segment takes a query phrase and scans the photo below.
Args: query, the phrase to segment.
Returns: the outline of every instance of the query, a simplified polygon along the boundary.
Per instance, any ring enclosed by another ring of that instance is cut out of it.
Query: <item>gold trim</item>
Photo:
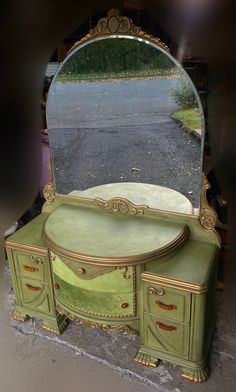
[[[121,270],[121,273],[124,279],[127,280],[131,278],[130,274],[128,272],[128,267],[116,267]]]
[[[142,30],[140,27],[136,26],[130,18],[126,16],[120,15],[120,10],[112,8],[107,12],[107,16],[100,19],[94,29],[91,29],[89,33],[80,40],[75,42],[71,49],[68,51],[67,55],[73,51],[76,48],[85,42],[97,37],[104,37],[117,35],[132,36],[144,39],[154,44],[169,53],[169,47],[163,43],[160,39],[149,34]]]
[[[205,293],[208,289],[206,286],[202,285],[195,284],[187,281],[184,281],[172,279],[165,277],[161,277],[151,273],[145,273],[145,272],[141,274],[141,277],[142,281],[147,283],[154,284],[158,284],[158,285],[162,284],[166,287],[174,288],[183,291],[193,292],[194,293],[201,294]]]
[[[35,263],[36,264],[40,264],[38,263],[43,264],[43,260],[39,257],[34,257],[36,256],[32,255],[30,257],[31,262]]]
[[[123,214],[126,214],[134,216],[138,215],[141,216],[145,214],[145,210],[150,208],[148,206],[144,205],[135,205],[127,199],[115,197],[110,200],[106,201],[102,199],[98,198],[95,199],[95,202],[98,207],[106,210]]]
[[[212,207],[209,206],[206,195],[207,190],[211,187],[209,183],[205,174],[203,172],[202,181],[201,199],[200,206],[200,212],[199,219],[201,224],[204,229],[209,230],[214,230],[214,228],[217,222],[218,217],[215,211]]]
[[[15,242],[10,240],[6,240],[5,244],[6,248],[19,251],[24,251],[27,253],[32,253],[44,256],[48,255],[47,254],[47,250],[46,248],[42,248],[35,246],[18,243]]]
[[[147,294],[151,295],[162,296],[165,294],[165,290],[164,289],[156,290],[155,288],[151,287],[150,287],[147,292]]]
[[[119,315],[109,314],[105,314],[94,312],[89,311],[83,308],[80,308],[70,303],[66,303],[65,300],[60,297],[56,296],[57,301],[60,303],[58,306],[69,308],[71,308],[77,312],[79,312],[93,316],[97,317],[110,318],[117,318],[121,319],[128,318],[132,318],[136,316],[137,312],[137,308],[136,295],[137,297],[136,288],[136,269],[137,268],[133,267],[133,292],[132,290],[133,298],[133,310],[132,314],[123,314]],[[72,316],[77,318],[77,316],[73,315],[70,313]]]
[[[150,261],[154,258],[159,257],[165,255],[183,243],[187,239],[190,234],[190,230],[188,226],[184,225],[183,229],[177,237],[168,244],[158,249],[144,254],[131,256],[127,257],[111,257],[93,256],[71,251],[59,246],[53,241],[49,238],[45,232],[45,222],[42,233],[42,237],[45,242],[49,248],[51,251],[51,249],[57,254],[82,261],[86,261],[94,265],[99,265],[116,266],[116,267],[123,266],[128,266],[146,262]]]
[[[50,181],[46,184],[43,190],[43,195],[47,203],[53,203],[55,199],[55,190],[52,171],[52,166],[51,159],[49,159],[47,166],[49,170],[51,177]]]
[[[86,205],[90,206],[95,204],[96,208],[97,207],[96,203],[96,199],[78,196],[74,196],[69,194],[67,195],[56,193],[56,198],[59,202],[59,204],[57,207],[64,203],[71,203],[74,205],[78,205],[82,206]],[[140,206],[143,207],[147,207],[147,213],[150,217],[150,212],[158,213],[158,216],[166,218],[167,217],[174,217],[187,218],[188,220],[193,219],[197,221],[199,220],[199,216],[190,214],[171,211],[163,210],[155,208],[150,207],[145,205]],[[127,199],[119,197],[119,199],[126,200],[130,203],[132,203]]]
[[[137,287],[137,274],[136,267],[132,267],[133,271],[133,313],[135,317],[137,314],[137,294],[138,296]]]
[[[201,383],[207,380],[208,376],[208,369],[206,366],[205,368],[197,369],[187,369],[183,371],[181,375],[184,380],[185,378],[185,380],[197,383]],[[190,373],[187,373],[188,372]]]
[[[130,326],[126,325],[115,325],[105,324],[94,322],[88,320],[82,319],[72,314],[66,310],[60,305],[57,305],[57,311],[62,315],[64,315],[73,321],[77,320],[80,324],[93,329],[97,328],[102,330],[105,331],[120,332],[125,335],[130,334],[137,334],[137,331],[133,330]]]
[[[13,319],[17,321],[23,321],[23,322],[27,321],[30,317],[25,313],[23,313],[15,309],[13,309],[11,313],[12,320]]]
[[[55,253],[49,249],[49,258],[51,262],[52,260],[52,262],[56,260],[56,256],[57,257]]]

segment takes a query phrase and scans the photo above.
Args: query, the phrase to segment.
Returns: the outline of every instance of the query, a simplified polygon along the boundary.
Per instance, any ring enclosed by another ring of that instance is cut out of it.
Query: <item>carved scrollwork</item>
[[[136,36],[149,41],[155,44],[165,50],[169,52],[168,48],[160,39],[148,34],[139,27],[135,25],[129,17],[120,15],[120,11],[113,8],[108,11],[107,16],[100,19],[94,29],[91,29],[89,34],[88,34],[80,40],[75,43],[68,53],[72,51],[76,47],[80,45],[84,42],[90,39],[100,36],[105,36],[107,35],[118,34]]]
[[[114,198],[108,201],[98,198],[96,198],[95,201],[98,207],[113,212],[117,212],[123,214],[133,215],[137,215],[141,216],[145,214],[145,209],[148,209],[148,206],[137,206],[125,199],[121,198]]]
[[[50,259],[51,261],[55,261],[56,259],[56,254],[52,251],[50,251]]]
[[[209,230],[213,230],[217,222],[217,215],[213,208],[209,206],[206,195],[207,190],[210,188],[210,185],[205,174],[203,174],[202,182],[201,201],[201,207],[199,219],[201,224],[204,229]]]
[[[121,273],[124,279],[127,280],[131,278],[131,276],[128,271],[128,267],[119,267],[117,268],[121,270]]]
[[[36,264],[43,264],[43,260],[39,257],[37,257],[33,255],[31,255],[30,258],[30,260]]]
[[[46,202],[51,203],[55,200],[55,189],[53,180],[52,171],[51,159],[49,159],[48,163],[48,167],[51,177],[50,181],[46,184],[43,190],[43,194],[46,201]]]

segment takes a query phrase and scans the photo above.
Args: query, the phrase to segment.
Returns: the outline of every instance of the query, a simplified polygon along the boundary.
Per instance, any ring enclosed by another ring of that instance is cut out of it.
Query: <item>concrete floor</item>
[[[1,364],[0,368],[1,392],[11,392],[15,390],[25,392],[31,391],[38,392],[43,390],[62,391],[89,391],[117,392],[123,390],[131,392],[173,392],[212,391],[216,392],[224,390],[228,392],[235,391],[236,383],[235,361],[236,355],[236,334],[235,311],[232,312],[233,302],[226,303],[225,292],[217,292],[218,312],[217,326],[210,353],[210,360],[211,374],[209,380],[202,384],[196,384],[183,381],[179,375],[180,369],[167,364],[161,363],[157,369],[153,369],[134,364],[128,348],[124,359],[118,349],[123,341],[132,343],[126,347],[138,345],[138,338],[126,338],[117,334],[102,336],[94,330],[84,329],[73,323],[59,338],[46,334],[37,323],[30,321],[23,323],[11,321],[9,316],[13,301],[9,272],[2,261],[0,271],[0,332]],[[105,340],[108,348],[100,351],[96,347],[100,341],[101,350],[104,346]],[[107,358],[105,352],[110,352]]]

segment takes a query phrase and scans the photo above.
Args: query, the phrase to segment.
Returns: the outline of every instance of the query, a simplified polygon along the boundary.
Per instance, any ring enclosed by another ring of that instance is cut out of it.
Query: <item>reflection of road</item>
[[[118,182],[136,182],[151,183],[169,187],[186,195],[197,207],[200,187],[200,145],[194,137],[185,133],[178,124],[170,118],[169,112],[176,110],[176,106],[168,92],[170,87],[179,82],[172,79],[161,79],[159,80],[133,80],[119,82],[107,82],[85,83],[77,83],[57,84],[52,87],[51,94],[48,104],[50,111],[50,116],[48,120],[50,141],[52,146],[51,150],[55,169],[56,188],[59,193],[68,193],[76,189],[83,190],[100,184]],[[55,103],[60,110],[54,108]]]
[[[79,127],[102,127],[106,126],[140,124],[149,124],[161,121],[161,117],[165,122],[167,113],[177,110],[177,107],[170,94],[170,88],[179,83],[178,79],[167,79],[123,80],[111,81],[68,83],[55,83],[51,88],[50,96],[48,102],[48,126],[51,128],[61,128],[65,127],[70,128]]]
[[[96,130],[92,129],[66,129],[62,131],[56,130],[50,130],[50,138],[53,142],[52,154],[56,169],[56,188],[59,193],[68,193],[73,190],[83,190],[96,185],[114,182],[136,182],[151,183],[169,187],[182,193],[190,199],[195,206],[199,205],[198,201],[200,186],[200,146],[195,137],[182,131],[181,127],[169,118],[168,122],[145,126],[112,127],[101,128]]]

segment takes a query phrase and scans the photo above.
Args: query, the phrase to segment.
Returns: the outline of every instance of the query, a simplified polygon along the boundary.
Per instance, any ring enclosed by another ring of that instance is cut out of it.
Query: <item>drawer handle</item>
[[[43,290],[39,287],[35,287],[29,284],[26,284],[26,286],[28,290],[36,292],[36,291],[40,291]]]
[[[159,291],[156,289],[151,287],[149,288],[147,293],[151,295],[159,295],[161,296],[165,294],[165,293],[164,289],[160,289]]]
[[[158,321],[156,321],[156,323],[159,327],[159,328],[164,330],[167,331],[175,331],[178,329],[174,326],[168,326]]]
[[[28,272],[35,272],[39,271],[39,269],[35,267],[31,267],[27,265],[24,264],[23,267],[24,270]]]
[[[172,310],[177,309],[177,306],[175,305],[169,305],[165,304],[162,302],[157,300],[157,301],[154,302],[161,308],[167,310]]]
[[[78,267],[77,272],[79,275],[84,275],[86,271],[85,270],[84,268],[79,268]]]

